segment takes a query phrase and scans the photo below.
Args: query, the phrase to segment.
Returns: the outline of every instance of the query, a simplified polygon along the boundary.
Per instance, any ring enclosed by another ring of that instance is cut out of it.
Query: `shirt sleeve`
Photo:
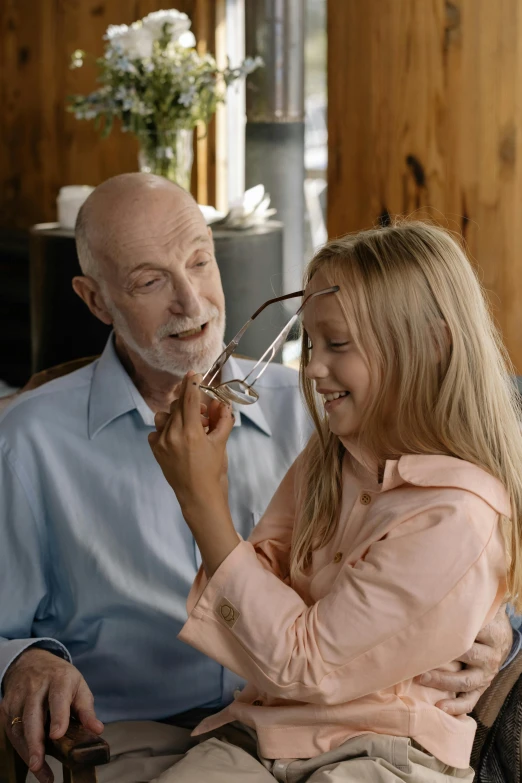
[[[522,635],[519,629],[513,628],[513,641],[511,649],[506,659],[503,664],[500,668],[500,672],[509,665],[513,661],[520,651],[522,644]]]
[[[522,634],[521,630],[522,622],[522,615],[516,614],[511,604],[507,604],[506,610],[513,630],[513,643],[509,654],[501,667],[501,670],[507,667],[519,653],[522,646]]]
[[[262,567],[276,576],[282,581],[288,584],[289,580],[289,560],[295,512],[295,490],[300,456],[298,457],[289,469],[275,494],[262,518],[256,526],[249,537],[249,542],[254,546],[259,563]],[[191,589],[187,602],[187,610],[189,614],[197,603],[207,586],[209,581],[203,568],[200,568]]]
[[[479,630],[496,614],[505,593],[504,547],[495,512],[473,494],[465,492],[462,506],[451,503],[426,508],[370,546],[364,557],[355,563],[343,562],[329,594],[308,606],[296,591],[282,581],[276,569],[268,570],[252,542],[241,542],[213,575],[193,607],[179,638],[207,654],[272,696],[314,703],[338,704],[384,689],[455,659],[470,648]],[[270,507],[262,524],[271,528]],[[268,549],[274,562],[272,544]]]
[[[66,648],[56,639],[32,637],[32,627],[34,619],[45,611],[49,596],[45,571],[45,545],[41,529],[37,523],[36,504],[24,471],[11,455],[0,446],[0,538],[0,594],[3,598],[0,602],[0,685],[9,666],[27,647],[34,646],[46,649],[70,661],[70,656]]]

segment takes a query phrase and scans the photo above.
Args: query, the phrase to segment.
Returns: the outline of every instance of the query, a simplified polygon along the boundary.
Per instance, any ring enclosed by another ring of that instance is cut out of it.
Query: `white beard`
[[[173,318],[157,331],[153,345],[146,347],[141,346],[135,341],[126,319],[112,304],[105,302],[112,317],[114,329],[128,348],[137,354],[150,368],[171,374],[176,377],[181,378],[190,370],[203,374],[209,369],[222,351],[225,326],[225,315],[214,306],[210,306],[199,319],[190,319],[182,317]],[[177,340],[168,336],[198,327],[203,323],[207,323],[207,334],[197,340],[189,341]]]

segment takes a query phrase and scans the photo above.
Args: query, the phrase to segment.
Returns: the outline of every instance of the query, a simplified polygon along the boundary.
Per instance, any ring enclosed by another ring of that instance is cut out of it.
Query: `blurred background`
[[[261,184],[277,213],[238,225],[216,222],[213,229],[227,300],[230,331],[241,324],[264,298],[300,288],[303,269],[314,249],[330,237],[387,222],[393,214],[427,216],[462,234],[486,289],[516,370],[522,374],[522,49],[522,4],[515,0],[176,0],[172,6],[190,16],[198,53],[212,52],[219,66],[236,65],[246,57],[263,57],[263,67],[230,86],[207,129],[194,130],[190,187],[199,204],[214,207],[219,218],[244,201],[244,191]],[[171,7],[161,0],[0,0],[0,394],[24,385],[34,371],[101,352],[106,335],[70,293],[70,281],[77,269],[73,232],[65,222],[58,223],[57,197],[66,186],[95,186],[112,175],[138,169],[139,142],[132,133],[122,133],[117,122],[109,138],[102,138],[92,121],[79,120],[65,108],[70,94],[87,94],[96,88],[96,65],[89,59],[82,68],[70,69],[71,54],[79,49],[101,57],[107,26],[132,23],[152,12]],[[247,348],[253,356],[289,311],[283,311],[260,327],[263,334]],[[298,343],[291,338],[281,358],[292,364],[298,357]]]

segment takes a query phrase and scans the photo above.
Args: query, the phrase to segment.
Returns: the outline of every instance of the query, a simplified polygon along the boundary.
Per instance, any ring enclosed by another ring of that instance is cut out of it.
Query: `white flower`
[[[191,22],[187,14],[178,11],[174,9],[162,10],[150,13],[142,20],[143,26],[152,36],[154,40],[159,40],[163,33],[163,27],[167,22],[170,26],[169,30],[172,41],[178,41],[182,34],[190,30]]]
[[[124,24],[120,25],[109,25],[106,31],[104,38],[110,41],[123,35],[129,30],[128,26]]]
[[[192,31],[188,30],[180,35],[178,40],[178,44],[185,48],[191,48],[196,46],[196,39]]]
[[[105,38],[110,41],[110,45],[132,60],[150,58],[152,54],[153,42],[154,38],[150,31],[142,26],[142,22],[135,22],[129,27],[126,25],[111,25],[107,30]]]

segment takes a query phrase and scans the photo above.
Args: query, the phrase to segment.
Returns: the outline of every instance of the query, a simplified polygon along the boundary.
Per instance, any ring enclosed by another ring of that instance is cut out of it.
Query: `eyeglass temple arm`
[[[256,317],[268,306],[275,303],[289,299],[303,296],[304,291],[299,291],[273,298],[262,304],[228,344],[218,359],[205,374],[201,382],[209,386],[214,381],[216,376],[226,360],[233,354],[239,342],[246,331]],[[270,348],[263,354],[265,355],[269,352]]]
[[[202,384],[209,385],[214,381],[221,368],[228,359],[234,352],[240,340],[252,322],[253,318],[250,318],[235,336],[227,345],[216,361],[203,376]]]
[[[282,331],[276,338],[256,363],[252,369],[245,378],[244,381],[250,388],[257,382],[264,372],[268,365],[282,345],[294,324],[298,319],[304,307],[310,300],[316,296],[323,295],[327,293],[335,293],[339,291],[339,286],[332,286],[331,288],[314,292],[304,299],[296,314],[292,317]],[[248,383],[248,379],[252,376],[259,365],[264,362],[266,362],[264,366],[251,383]],[[304,291],[289,295],[286,298],[293,296],[303,295]]]
[[[250,322],[254,320],[266,307],[272,304],[292,298],[302,297],[304,294],[304,290],[299,291],[277,297],[271,299],[262,304],[255,312],[251,317]]]
[[[244,383],[251,388],[260,378],[277,352],[285,342],[286,338],[292,327],[298,318],[298,314],[295,314],[276,338],[263,354],[248,374],[244,379]],[[264,363],[264,365],[260,371],[250,384],[248,382],[249,378],[253,375],[258,367]]]
[[[229,343],[224,350],[218,359],[205,374],[201,382],[208,386],[213,382],[219,371],[225,362],[234,352],[241,338],[255,318],[269,305],[292,298],[301,297],[304,295],[304,290],[299,291],[273,298],[262,304]],[[267,363],[271,361],[280,346],[275,347],[283,337],[283,342],[295,322],[302,311],[307,302],[316,296],[328,293],[334,293],[339,291],[339,286],[335,286],[321,291],[314,292],[304,299],[295,315],[280,334],[269,347],[258,361],[244,380],[246,381],[271,352],[273,353]],[[263,368],[251,385],[257,381],[263,373],[265,368]]]
[[[299,308],[296,313],[296,316],[299,316],[308,302],[315,297],[330,293],[335,293],[339,291],[339,286],[336,285],[329,288],[317,291],[310,294],[303,300]],[[304,290],[302,293],[304,294]]]

